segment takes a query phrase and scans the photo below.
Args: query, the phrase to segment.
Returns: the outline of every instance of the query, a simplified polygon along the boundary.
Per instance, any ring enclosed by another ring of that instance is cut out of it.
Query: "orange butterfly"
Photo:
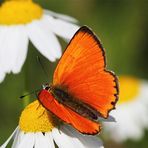
[[[76,33],[70,42],[65,51],[58,64],[54,73],[53,82],[51,85],[47,84],[45,86],[38,94],[38,99],[43,106],[49,111],[51,112],[63,121],[70,124],[80,132],[86,134],[96,134],[100,131],[101,127],[98,121],[97,122],[98,117],[108,118],[110,111],[115,108],[115,105],[118,99],[118,90],[117,79],[115,75],[111,72],[106,70],[105,53],[103,48],[100,42],[97,38],[89,28],[83,25]]]

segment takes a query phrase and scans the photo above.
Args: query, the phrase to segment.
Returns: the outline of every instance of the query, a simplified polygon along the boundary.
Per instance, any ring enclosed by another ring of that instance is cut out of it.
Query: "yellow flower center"
[[[33,2],[30,0],[7,0],[1,5],[0,10],[0,24],[3,25],[14,25],[25,24],[33,21],[34,20],[39,19],[41,18],[43,13],[43,9],[37,4]]]
[[[140,82],[138,79],[131,77],[125,76],[123,76],[119,78],[120,86],[119,100],[119,104],[122,104],[126,102],[129,102],[135,99],[138,94],[139,94]]]
[[[57,120],[43,107],[42,106],[38,101],[39,100],[36,100],[25,108],[20,117],[19,126],[22,131],[27,132],[46,132],[50,131],[59,124]]]

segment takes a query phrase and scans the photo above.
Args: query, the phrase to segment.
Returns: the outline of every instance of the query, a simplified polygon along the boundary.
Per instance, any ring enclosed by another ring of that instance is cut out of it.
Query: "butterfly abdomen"
[[[98,118],[98,117],[95,111],[86,104],[80,101],[78,100],[80,99],[76,99],[70,94],[63,89],[56,87],[52,87],[51,92],[52,94],[58,102],[68,107],[82,116],[87,118],[91,120],[97,120]]]

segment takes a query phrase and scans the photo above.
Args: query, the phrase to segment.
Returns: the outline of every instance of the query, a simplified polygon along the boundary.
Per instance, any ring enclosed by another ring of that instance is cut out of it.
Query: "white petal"
[[[115,123],[109,123],[105,124],[104,122],[105,128],[104,128],[108,133],[108,134],[113,140],[117,142],[121,142],[126,140],[128,139],[132,139],[136,140],[141,138],[142,137],[144,133],[144,129],[145,125],[148,121],[148,120],[145,120],[145,118],[143,115],[144,113],[146,117],[147,116],[145,113],[146,109],[145,108],[139,101],[135,100],[135,101],[121,105],[118,106],[116,110],[111,112],[111,114],[115,117],[117,122]],[[138,107],[138,111],[137,109]]]
[[[46,30],[45,26],[42,25],[41,20],[39,21],[34,21],[30,24],[26,26],[27,28],[29,37],[32,42],[41,53],[47,58],[51,61],[55,61],[57,57],[58,59],[61,52],[61,47],[57,39],[53,33],[50,31],[49,33],[49,30]]]
[[[60,131],[57,130],[59,129],[54,129],[52,133],[54,139],[57,145],[61,148],[103,148],[102,146],[102,142],[98,139],[100,138],[96,138],[93,136],[85,136],[81,134],[80,134],[74,130],[72,130],[72,128],[65,127],[61,127]]]
[[[41,28],[44,28],[49,37],[49,34],[51,39],[52,39],[52,43],[55,44],[54,46],[56,47],[53,48],[55,48],[54,52],[57,58],[60,58],[62,53],[61,50],[62,52],[61,47],[61,46],[57,38],[54,34],[49,26],[47,19],[45,16],[44,15],[39,23],[40,27],[41,25]],[[55,46],[56,45],[57,45],[57,47]]]
[[[79,138],[79,140],[83,145],[84,148],[103,148],[103,144],[101,140],[96,136],[93,136],[89,135],[91,136],[85,135],[84,135],[80,133],[71,127],[69,126],[63,126],[63,129],[65,133],[71,137],[77,137],[78,140]]]
[[[82,144],[75,138],[73,137],[71,137],[67,135],[63,132],[58,130],[59,129],[53,129],[52,134],[53,138],[55,142],[58,146],[60,148],[74,148],[78,147],[79,148],[83,148]]]
[[[26,57],[26,55],[22,49],[24,49],[24,42],[26,43],[24,39],[24,37],[25,31],[23,29],[25,28],[22,26],[13,26],[9,27],[5,26],[3,28],[5,35],[4,35],[2,40],[0,44],[0,48],[1,54],[0,59],[0,65],[4,68],[2,68],[4,72],[10,73],[13,68],[15,73],[19,72],[23,64]],[[22,39],[23,37],[23,41]],[[27,39],[26,37],[25,39]],[[22,57],[19,57],[20,56]]]
[[[6,73],[10,73],[10,72],[12,69],[12,65],[14,61],[13,60],[13,56],[15,53],[16,52],[12,50],[14,49],[12,49],[10,44],[13,42],[11,42],[11,38],[13,35],[13,27],[10,27],[10,28],[6,26],[0,26],[0,82],[2,82],[3,81],[6,74]]]
[[[27,36],[26,30],[24,26],[17,26],[16,30],[15,34],[16,32],[16,36],[13,41],[13,45],[16,50],[16,52],[14,56],[14,60],[13,69],[12,68],[13,73],[17,73],[20,72],[21,68],[24,63],[27,56],[27,52],[29,40]]]
[[[8,144],[10,141],[15,135],[18,131],[18,127],[17,127],[7,140],[1,147],[0,145],[0,148],[5,148]]]
[[[18,128],[19,130],[17,132],[14,138],[13,145],[12,143],[12,148],[17,148],[17,147],[21,142],[21,141],[24,137],[24,132],[20,130],[19,126]]]
[[[48,16],[47,15],[45,16],[48,22],[49,26],[53,32],[62,37],[65,39],[66,39],[70,40],[78,29],[79,29],[79,26],[76,25],[62,20],[53,18],[54,17]]]
[[[49,132],[45,134],[46,138],[47,136],[49,140],[50,145],[49,143],[50,148],[55,148],[55,145],[53,139],[52,134],[53,133]]]
[[[143,80],[141,83],[140,89],[140,93],[138,97],[145,105],[148,105],[148,98],[147,100],[148,96],[148,82]]]
[[[8,49],[9,39],[9,30],[8,28],[10,27],[0,26],[0,72],[2,76],[3,78],[3,76],[6,72],[10,72],[11,68],[10,65],[11,67],[11,62],[8,61],[11,60],[11,55],[10,57],[9,51],[10,49],[10,53],[13,51],[9,48]]]
[[[0,82],[2,82],[4,80],[6,72],[5,71],[5,67],[3,66],[6,66],[2,63],[4,63],[4,59],[5,59],[3,56],[4,49],[3,51],[4,46],[4,42],[6,34],[6,32],[5,27],[2,27],[1,25],[0,30]]]
[[[5,72],[1,72],[1,69],[0,72],[0,83],[4,80],[5,76]]]
[[[78,20],[70,16],[58,13],[56,13],[52,11],[45,9],[44,11],[44,15],[45,14],[50,16],[51,14],[51,16],[59,18],[64,20],[67,21],[74,23],[77,23],[78,21]]]
[[[36,133],[35,134],[35,148],[42,148],[40,147],[47,148],[54,148],[54,145],[52,137],[47,136],[49,135],[44,135],[40,132]]]
[[[18,143],[19,139],[19,135],[21,131],[19,130],[17,130],[17,131],[15,135],[14,140],[12,146],[12,148],[15,148],[17,143]],[[19,129],[19,127],[17,128]]]
[[[34,144],[35,144],[35,140],[34,133],[28,133],[24,134],[24,135],[20,142],[17,146],[16,148],[33,148]]]

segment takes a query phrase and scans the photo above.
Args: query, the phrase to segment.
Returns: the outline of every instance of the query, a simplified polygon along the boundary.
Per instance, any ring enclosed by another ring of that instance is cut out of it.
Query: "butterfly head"
[[[51,90],[51,85],[48,83],[44,84],[43,83],[42,88],[46,90]]]

